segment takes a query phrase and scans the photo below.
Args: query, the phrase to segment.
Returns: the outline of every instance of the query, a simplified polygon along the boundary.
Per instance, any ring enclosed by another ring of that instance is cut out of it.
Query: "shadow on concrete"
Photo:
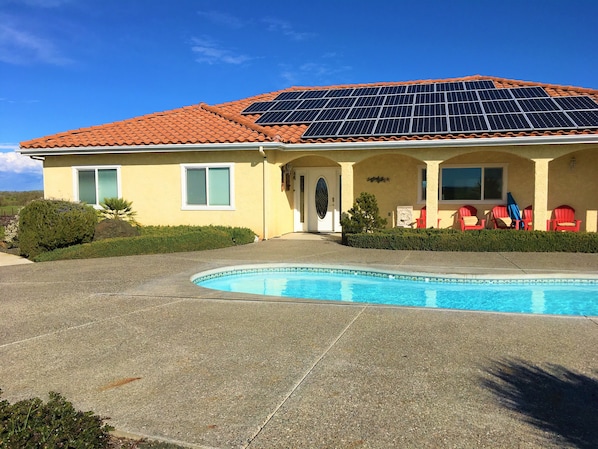
[[[489,375],[482,378],[482,384],[491,391],[502,405],[522,415],[524,420],[540,429],[554,434],[564,442],[579,448],[588,449],[598,447],[598,379],[574,372],[560,365],[546,364],[542,366],[536,366],[521,360],[508,360],[498,361],[484,371]]]

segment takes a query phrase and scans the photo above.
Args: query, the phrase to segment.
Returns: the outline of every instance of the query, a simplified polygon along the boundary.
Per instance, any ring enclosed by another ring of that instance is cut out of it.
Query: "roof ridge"
[[[224,119],[234,123],[245,127],[253,131],[263,135],[271,140],[276,142],[281,141],[281,136],[277,134],[269,133],[267,129],[255,124],[239,115],[240,116],[223,111],[217,106],[212,106],[205,103],[200,103],[199,106],[208,112],[216,115]]]

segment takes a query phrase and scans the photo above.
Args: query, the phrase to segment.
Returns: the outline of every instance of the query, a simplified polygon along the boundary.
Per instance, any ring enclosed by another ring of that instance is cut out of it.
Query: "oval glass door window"
[[[328,189],[326,181],[323,177],[320,177],[317,182],[315,192],[315,202],[316,210],[317,214],[320,219],[324,219],[327,213],[329,200],[328,195]]]

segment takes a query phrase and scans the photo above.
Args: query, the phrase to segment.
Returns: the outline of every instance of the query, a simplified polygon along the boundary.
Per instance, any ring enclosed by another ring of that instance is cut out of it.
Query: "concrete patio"
[[[598,254],[472,253],[442,253],[353,249],[340,245],[336,236],[292,236],[245,246],[201,252],[0,266],[0,385],[5,400],[14,401],[34,396],[46,398],[49,391],[59,391],[79,409],[95,411],[120,431],[194,448],[454,448],[588,448],[598,446],[598,317],[567,317],[485,313],[308,301],[216,292],[194,286],[188,279],[197,272],[224,266],[265,262],[348,264],[400,271],[436,273],[598,275]]]

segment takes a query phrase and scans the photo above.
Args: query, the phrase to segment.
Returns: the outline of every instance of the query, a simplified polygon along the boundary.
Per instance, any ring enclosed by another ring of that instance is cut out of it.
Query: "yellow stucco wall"
[[[578,218],[583,220],[582,229],[596,232],[598,224],[598,145],[554,145],[550,146],[528,146],[464,148],[407,148],[403,149],[290,151],[266,150],[267,157],[264,170],[264,157],[256,150],[202,152],[178,152],[61,156],[47,156],[44,163],[44,185],[46,198],[74,199],[73,166],[117,165],[121,168],[122,197],[132,202],[139,221],[147,225],[203,225],[216,224],[250,227],[258,236],[268,238],[294,231],[294,199],[293,182],[288,190],[281,175],[281,167],[288,163],[290,168],[340,167],[343,187],[343,210],[347,210],[361,192],[366,191],[376,195],[382,216],[388,219],[389,226],[394,225],[397,205],[413,205],[415,218],[419,216],[419,209],[426,204],[419,197],[419,169],[426,166],[424,160],[439,160],[441,168],[448,165],[504,164],[507,170],[506,190],[511,191],[522,209],[539,198],[546,202],[547,214],[559,204],[569,204],[579,211]],[[182,211],[181,168],[182,163],[234,163],[235,210]],[[545,176],[537,173],[534,158],[548,158],[549,191],[538,196],[535,192],[535,176]],[[455,213],[460,204],[439,203],[440,227],[453,227]],[[497,202],[474,203],[480,217],[487,214]],[[382,179],[384,182],[368,181],[368,177]],[[264,182],[266,186],[265,200],[267,205],[264,213]],[[575,157],[575,166],[571,166],[571,157]],[[352,180],[350,187],[346,180]]]

